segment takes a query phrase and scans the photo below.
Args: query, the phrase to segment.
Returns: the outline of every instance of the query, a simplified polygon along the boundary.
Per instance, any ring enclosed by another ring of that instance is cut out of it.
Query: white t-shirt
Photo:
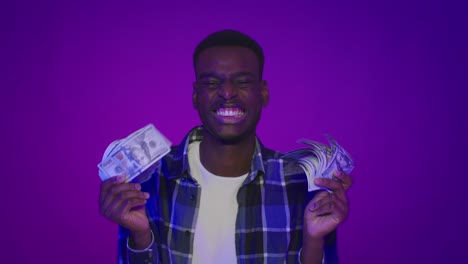
[[[237,197],[237,192],[248,174],[237,177],[224,177],[215,175],[206,170],[201,163],[199,151],[200,142],[198,141],[188,145],[188,156],[191,175],[201,185],[201,190],[200,205],[195,227],[193,250],[193,259],[192,263],[196,264],[219,263],[228,264],[233,263],[237,263],[236,257],[235,236],[235,226],[238,208]]]

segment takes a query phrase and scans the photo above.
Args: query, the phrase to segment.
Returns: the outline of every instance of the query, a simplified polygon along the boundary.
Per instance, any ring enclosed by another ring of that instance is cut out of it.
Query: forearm
[[[138,250],[142,250],[146,248],[152,243],[153,239],[152,234],[150,229],[147,230],[142,232],[131,232],[129,238],[129,246],[133,249]]]
[[[323,258],[324,239],[305,238],[304,241],[301,253],[301,263],[306,264],[322,264]]]

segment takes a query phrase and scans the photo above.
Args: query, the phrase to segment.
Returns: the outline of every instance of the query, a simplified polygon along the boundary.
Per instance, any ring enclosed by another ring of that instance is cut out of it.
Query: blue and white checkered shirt
[[[250,172],[237,193],[238,210],[236,222],[235,237],[237,263],[261,264],[268,263],[299,263],[299,253],[302,246],[302,236],[303,214],[306,205],[313,195],[307,191],[307,181],[303,170],[293,162],[281,159],[282,153],[265,148],[257,139],[257,145],[253,158]],[[137,251],[129,249],[127,242],[129,231],[121,227],[119,229],[118,263],[191,263],[196,218],[198,213],[201,189],[195,180],[190,175],[188,165],[188,146],[192,141],[202,141],[202,127],[195,127],[185,138],[182,144],[173,148],[171,152],[164,157],[158,169],[147,182],[142,183],[142,190],[151,194],[146,206],[147,213],[153,234],[153,242],[147,250]],[[338,263],[336,251],[336,233],[334,232],[327,241],[324,249],[325,257],[325,264]]]

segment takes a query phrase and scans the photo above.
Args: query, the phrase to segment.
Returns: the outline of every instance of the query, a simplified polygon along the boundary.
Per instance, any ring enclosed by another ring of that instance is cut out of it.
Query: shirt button
[[[192,194],[190,197],[190,200],[193,200],[191,201],[195,200],[195,195]]]
[[[185,235],[188,236],[190,235],[190,231],[186,230],[188,231],[185,231]]]

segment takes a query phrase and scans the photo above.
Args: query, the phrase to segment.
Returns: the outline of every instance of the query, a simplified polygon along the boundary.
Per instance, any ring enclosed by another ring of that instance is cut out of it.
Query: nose
[[[219,89],[218,90],[218,95],[223,98],[226,99],[231,99],[236,97],[237,95],[237,89],[233,83],[228,81],[220,85]]]

